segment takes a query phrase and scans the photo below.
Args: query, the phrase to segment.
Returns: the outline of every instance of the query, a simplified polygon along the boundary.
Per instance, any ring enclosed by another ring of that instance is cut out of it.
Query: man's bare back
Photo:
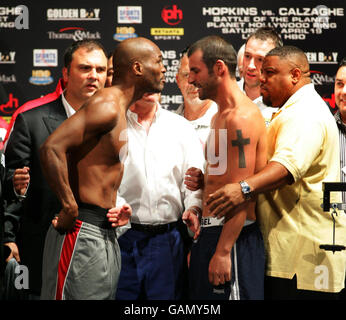
[[[62,208],[57,220],[53,222],[57,229],[64,231],[72,228],[78,213],[78,201],[94,205],[107,209],[115,206],[116,192],[121,181],[123,168],[120,158],[126,154],[126,111],[133,102],[141,98],[145,92],[159,92],[163,89],[165,69],[162,62],[162,55],[160,49],[152,42],[143,37],[125,41],[118,45],[114,53],[115,71],[112,87],[101,89],[84,104],[73,116],[68,119],[49,137],[41,148],[41,161],[48,181],[62,203]]]
[[[122,100],[122,93],[114,87],[103,89],[87,103],[93,105],[92,109],[86,105],[78,115],[83,118],[82,122],[87,123],[87,119],[92,119],[97,122],[102,121],[104,126],[96,137],[91,141],[87,141],[70,152],[69,159],[71,169],[70,174],[70,183],[77,202],[81,202],[98,205],[103,208],[111,208],[115,202],[116,193],[122,177],[123,167],[121,158],[126,156],[126,147],[127,141],[126,128],[125,107],[121,107],[117,102]],[[109,131],[108,125],[111,129]],[[103,130],[106,132],[104,135]],[[106,121],[100,118],[106,119]]]

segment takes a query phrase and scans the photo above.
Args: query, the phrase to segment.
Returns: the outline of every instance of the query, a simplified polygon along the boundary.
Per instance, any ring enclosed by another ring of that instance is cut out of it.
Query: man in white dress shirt
[[[184,99],[184,103],[180,105],[176,111],[176,113],[186,118],[192,125],[195,129],[199,137],[203,147],[207,138],[209,134],[211,120],[214,115],[218,110],[217,105],[214,101],[208,99],[204,100],[199,99],[198,93],[198,89],[193,85],[188,83],[189,69],[189,63],[187,55],[187,52],[183,52],[180,61],[180,66],[176,75],[176,81],[179,88],[182,94]]]
[[[187,190],[184,181],[184,176],[187,169],[191,167],[203,168],[204,159],[202,149],[196,133],[186,119],[162,108],[159,103],[159,94],[145,95],[128,110],[128,153],[124,163],[124,172],[122,181],[118,191],[117,204],[122,201],[127,203],[132,207],[131,228],[118,239],[121,250],[122,268],[119,280],[116,300],[135,300],[139,299],[158,300],[173,300],[182,298],[184,260],[184,246],[181,232],[186,226],[180,222],[183,213],[200,214],[202,205],[201,193]]]
[[[204,152],[205,144],[210,132],[210,126],[213,117],[218,110],[218,106],[214,101],[207,99],[202,100],[199,98],[198,89],[192,84],[188,83],[188,78],[190,70],[189,67],[189,61],[187,55],[187,47],[182,53],[180,61],[180,65],[176,77],[176,82],[183,96],[184,101],[175,112],[187,119],[194,128],[200,140]],[[200,171],[195,168],[190,168],[186,173],[186,178],[185,182],[188,188],[195,186],[195,179],[200,178]]]

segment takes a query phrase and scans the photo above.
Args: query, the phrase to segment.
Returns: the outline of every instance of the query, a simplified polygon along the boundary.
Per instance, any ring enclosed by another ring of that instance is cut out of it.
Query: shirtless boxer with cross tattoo
[[[259,228],[256,222],[255,207],[255,200],[247,201],[242,205],[229,211],[223,219],[212,216],[212,208],[205,202],[216,192],[222,192],[222,187],[231,182],[239,182],[239,188],[243,188],[243,197],[250,197],[243,182],[247,178],[264,167],[266,163],[266,132],[264,120],[258,108],[237,86],[235,75],[237,59],[236,53],[233,47],[223,39],[217,36],[208,36],[198,41],[191,46],[188,53],[190,70],[189,81],[199,89],[199,98],[215,100],[219,108],[211,123],[211,133],[206,144],[206,158],[207,164],[204,176],[204,190],[203,195],[204,205],[201,220],[201,229],[197,241],[192,245],[190,264],[190,293],[192,299],[263,299],[264,265],[264,251],[263,242]],[[196,217],[185,217],[187,224],[191,226]]]

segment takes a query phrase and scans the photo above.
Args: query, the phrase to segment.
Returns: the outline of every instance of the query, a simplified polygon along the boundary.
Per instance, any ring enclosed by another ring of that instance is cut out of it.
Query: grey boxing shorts
[[[108,210],[94,205],[86,204],[79,204],[79,215],[73,229],[67,233],[61,234],[51,225],[46,236],[43,259],[41,300],[99,300],[114,299],[121,267],[121,258],[120,251],[116,237],[115,228],[111,227],[106,217]]]

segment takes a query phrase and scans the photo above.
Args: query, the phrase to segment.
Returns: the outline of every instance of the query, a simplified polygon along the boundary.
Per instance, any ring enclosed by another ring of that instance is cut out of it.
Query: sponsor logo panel
[[[16,62],[16,52],[14,51],[0,51],[0,64],[15,64]]]
[[[33,66],[38,67],[54,67],[58,66],[58,50],[56,49],[34,49],[33,52]]]
[[[0,105],[0,111],[2,114],[6,114],[8,115],[12,114],[15,110],[16,109],[19,107],[19,103],[18,98],[15,97],[13,93],[9,93],[8,100],[8,102]]]
[[[100,19],[100,13],[101,9],[99,8],[48,8],[46,14],[47,12],[47,20],[50,21],[99,21]]]
[[[171,6],[166,6],[162,9],[161,14],[161,16],[163,20],[165,23],[173,26],[178,24],[182,21],[183,17],[183,11],[180,9],[178,9],[177,4],[176,6],[175,4],[170,7]]]
[[[71,40],[78,41],[87,39],[88,40],[99,40],[101,39],[101,35],[99,31],[93,32],[87,30],[87,29],[80,27],[65,27],[67,28],[62,28],[57,31],[59,32],[53,31],[48,31],[48,38],[51,40]]]
[[[334,30],[338,28],[338,24],[343,22],[344,16],[344,8],[330,7],[323,5],[319,5],[315,7],[305,6],[301,8],[292,7],[266,8],[221,6],[223,7],[202,7],[202,16],[206,18],[205,25],[207,29],[217,29],[223,34],[236,34],[240,36],[242,40],[246,40],[250,34],[260,27],[273,27],[279,32],[284,40],[304,40],[315,35],[320,35],[329,30]]]
[[[117,20],[118,24],[131,24],[138,23],[138,24],[142,23],[142,7],[140,6],[118,6],[117,9]]]
[[[184,35],[184,28],[180,27],[174,27],[180,24],[183,19],[183,11],[175,4],[163,7],[161,11],[161,17],[163,22],[168,25],[173,27],[150,27],[150,35],[153,36],[154,40],[181,40]]]
[[[0,82],[5,84],[10,83],[15,83],[17,82],[16,77],[16,75],[14,74],[9,75],[0,73]]]
[[[47,85],[52,84],[54,80],[51,74],[50,70],[44,70],[40,69],[38,70],[32,70],[32,75],[29,79],[29,83],[33,84],[34,85]]]
[[[310,64],[337,64],[338,62],[338,52],[305,52],[306,55]]]
[[[117,41],[122,41],[126,39],[138,37],[138,36],[135,32],[135,28],[131,27],[116,27],[116,32],[113,36],[113,39]]]

